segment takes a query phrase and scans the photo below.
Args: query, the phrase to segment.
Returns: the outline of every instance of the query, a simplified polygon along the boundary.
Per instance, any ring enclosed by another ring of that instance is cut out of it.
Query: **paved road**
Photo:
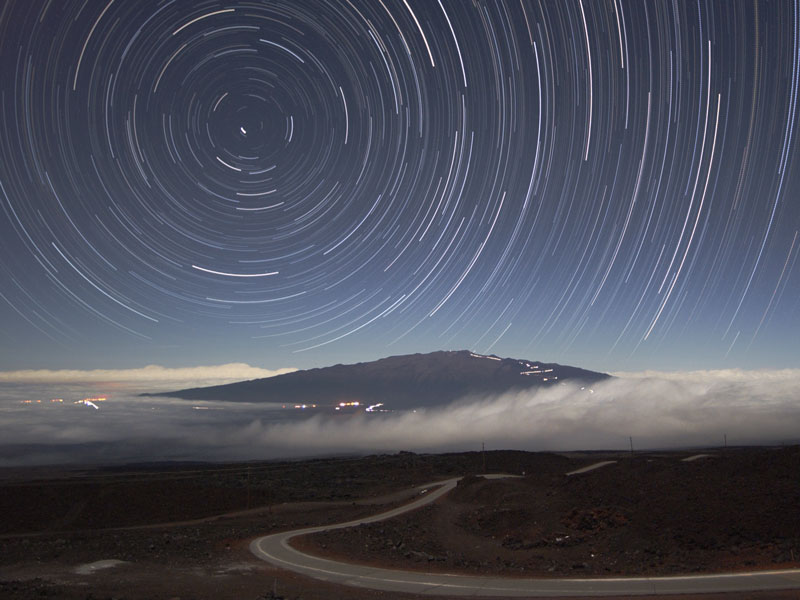
[[[589,465],[585,467],[572,471],[566,473],[567,476],[571,476],[586,473],[618,462],[614,460],[610,460],[608,461],[603,461]]]
[[[701,459],[711,457],[714,455],[706,454],[698,454],[696,455],[691,456],[681,459],[682,462],[692,462]]]
[[[557,579],[509,578],[444,574],[385,569],[334,561],[302,553],[289,545],[289,540],[300,535],[354,526],[384,520],[415,509],[434,501],[454,488],[459,479],[455,478],[417,488],[421,490],[441,486],[421,494],[414,502],[374,516],[339,524],[307,528],[260,537],[251,543],[250,549],[258,557],[276,566],[318,579],[340,584],[381,590],[431,595],[448,595],[494,597],[546,597],[672,594],[791,589],[800,588],[800,569],[764,572],[668,577],[592,578]],[[491,478],[502,478],[504,475],[486,475]]]

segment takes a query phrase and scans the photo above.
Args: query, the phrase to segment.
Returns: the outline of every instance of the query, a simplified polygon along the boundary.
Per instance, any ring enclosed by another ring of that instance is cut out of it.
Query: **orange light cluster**
[[[335,410],[339,411],[343,408],[350,407],[357,407],[361,405],[362,404],[358,401],[353,401],[349,402],[340,402],[335,408]]]
[[[73,402],[76,404],[85,404],[88,402],[103,402],[107,400],[107,396],[103,396],[99,397],[93,397],[85,398],[81,400]]]
[[[83,404],[88,401],[97,402],[102,402],[107,400],[107,397],[103,396],[104,397],[90,398],[86,398],[82,400],[76,401],[75,400],[74,404]],[[40,404],[43,402],[40,398],[36,400],[23,400],[19,402],[22,404]],[[51,403],[62,403],[64,402],[63,398],[53,398],[48,401]]]

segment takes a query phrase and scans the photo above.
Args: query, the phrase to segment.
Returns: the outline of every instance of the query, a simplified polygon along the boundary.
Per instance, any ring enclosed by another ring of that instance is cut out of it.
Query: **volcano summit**
[[[395,356],[368,362],[304,370],[272,377],[216,386],[196,388],[153,394],[184,399],[242,402],[285,402],[335,406],[342,402],[357,402],[361,405],[382,403],[391,409],[409,409],[444,405],[463,397],[490,395],[556,385],[565,382],[590,384],[607,379],[609,375],[575,367],[537,361],[476,354],[465,350]]]

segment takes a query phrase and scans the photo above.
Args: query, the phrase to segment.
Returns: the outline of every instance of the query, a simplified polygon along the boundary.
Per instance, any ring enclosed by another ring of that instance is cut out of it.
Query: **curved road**
[[[339,529],[384,520],[418,508],[435,500],[453,489],[460,478],[455,478],[418,487],[422,495],[414,502],[374,516],[339,524],[313,527],[269,535],[255,539],[250,546],[251,551],[259,558],[279,567],[321,580],[346,585],[390,591],[432,595],[449,595],[495,597],[541,597],[675,594],[791,589],[800,587],[800,569],[776,571],[688,576],[654,577],[539,579],[457,575],[386,569],[334,561],[302,553],[288,544],[291,538],[320,531]],[[484,475],[488,478],[509,477],[502,475]],[[432,491],[422,493],[424,489],[442,486]]]

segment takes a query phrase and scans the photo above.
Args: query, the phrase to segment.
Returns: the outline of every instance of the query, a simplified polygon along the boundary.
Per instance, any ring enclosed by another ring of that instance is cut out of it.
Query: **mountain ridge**
[[[267,402],[315,404],[321,406],[335,406],[342,402],[357,402],[361,405],[382,403],[390,408],[404,409],[443,405],[465,396],[488,395],[548,386],[568,381],[592,383],[609,378],[607,374],[555,363],[483,355],[464,350],[391,356],[372,361],[315,368],[265,378],[207,387],[193,388],[146,395],[196,400],[217,400],[237,402]]]

